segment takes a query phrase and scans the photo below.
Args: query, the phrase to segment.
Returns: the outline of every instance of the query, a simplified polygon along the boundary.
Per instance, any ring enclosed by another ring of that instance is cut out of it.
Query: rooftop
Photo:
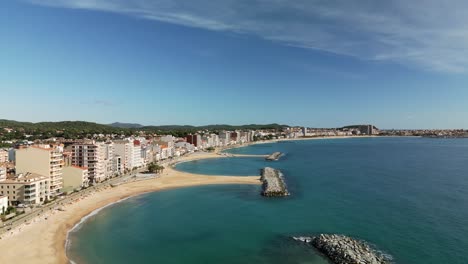
[[[70,167],[83,170],[88,170],[88,168],[86,167],[82,167],[73,165],[71,166]]]
[[[14,176],[16,177],[6,179],[5,181],[0,182],[0,184],[7,183],[26,183],[39,181],[48,179],[50,177],[48,177],[34,173],[27,173],[25,174],[21,174]]]

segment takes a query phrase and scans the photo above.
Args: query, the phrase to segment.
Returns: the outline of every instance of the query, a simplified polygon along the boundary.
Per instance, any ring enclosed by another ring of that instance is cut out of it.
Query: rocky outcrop
[[[293,239],[299,241],[310,244],[336,264],[387,264],[391,263],[387,257],[375,251],[364,242],[342,235],[326,234],[322,234],[315,237],[293,237]]]
[[[282,154],[281,152],[275,152],[270,155],[266,157],[266,160],[271,161],[275,161],[279,159]]]
[[[261,181],[263,182],[263,188],[262,195],[268,197],[278,197],[285,196],[289,195],[286,185],[284,181],[283,174],[278,170],[274,169],[270,167],[265,167],[262,171]]]

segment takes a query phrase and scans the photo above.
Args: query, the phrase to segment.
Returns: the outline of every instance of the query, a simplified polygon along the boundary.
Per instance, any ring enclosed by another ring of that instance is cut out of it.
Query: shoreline
[[[188,173],[175,170],[171,166],[167,166],[160,178],[145,180],[123,184],[116,187],[103,187],[93,193],[81,196],[74,201],[62,206],[64,211],[53,210],[35,218],[27,223],[12,230],[8,234],[4,234],[0,240],[0,247],[4,253],[0,254],[0,263],[29,263],[33,264],[48,263],[71,263],[67,255],[68,233],[85,221],[94,211],[98,212],[108,206],[136,196],[148,193],[185,187],[208,185],[241,184],[260,185],[260,175],[248,176],[214,176]],[[203,153],[196,155],[192,155],[182,158],[181,161],[195,160],[221,156],[213,153]]]

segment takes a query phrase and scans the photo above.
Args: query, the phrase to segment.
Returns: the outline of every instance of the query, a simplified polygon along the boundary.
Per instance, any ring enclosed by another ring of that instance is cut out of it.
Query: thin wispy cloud
[[[83,104],[91,106],[106,107],[111,107],[115,105],[115,102],[108,100],[100,99],[96,99],[96,100],[80,102]]]
[[[184,1],[178,0],[28,0],[32,3],[56,7],[94,10],[118,13],[147,19],[216,31],[225,31],[252,35],[287,45],[355,57],[363,60],[390,61],[414,67],[443,72],[468,72],[468,2],[463,0],[442,1],[434,0],[408,1],[404,0],[386,1],[364,1],[298,0],[294,1],[280,0],[225,0],[221,1],[199,0]]]

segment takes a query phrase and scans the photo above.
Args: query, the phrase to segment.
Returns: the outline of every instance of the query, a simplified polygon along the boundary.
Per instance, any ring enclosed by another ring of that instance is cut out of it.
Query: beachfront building
[[[123,173],[122,164],[122,157],[119,155],[114,155],[113,162],[113,171],[114,173],[119,175]]]
[[[114,144],[111,142],[107,142],[103,144],[102,143],[104,150],[104,160],[105,170],[105,177],[106,179],[115,176],[114,161],[115,154],[114,153]]]
[[[34,146],[17,149],[15,156],[16,174],[21,174],[32,173],[44,176],[49,177],[49,181],[48,185],[50,189],[49,192],[49,196],[54,196],[60,193],[62,187],[63,149],[61,146],[51,145],[32,145]]]
[[[117,155],[121,157],[121,169],[124,171],[129,171],[133,169],[134,167],[134,146],[133,141],[131,141],[127,139],[123,140],[117,140],[113,141],[114,145],[114,151],[115,155]]]
[[[72,145],[72,165],[80,167],[86,167],[88,170],[88,176],[91,183],[95,183],[103,181],[106,177],[105,143],[100,143],[93,142],[89,143],[77,144]]]
[[[174,143],[176,139],[174,136],[170,135],[165,135],[167,136],[161,136],[159,140],[162,142],[166,143],[168,144],[166,144],[169,148],[174,147]]]
[[[20,173],[16,177],[0,182],[0,195],[6,196],[8,197],[9,205],[14,205],[23,204],[27,205],[36,204],[41,204],[45,201],[50,198],[49,191],[50,190],[49,183],[51,178],[46,176],[41,175],[34,173],[26,173],[24,174]]]
[[[9,150],[7,149],[0,149],[0,163],[5,163],[9,161]]]
[[[7,175],[7,171],[6,167],[0,166],[0,181],[2,181],[6,180]]]
[[[222,131],[219,133],[219,137],[220,143],[224,146],[226,146],[230,144],[231,136],[229,131]]]
[[[88,169],[84,167],[74,166],[70,166],[68,167],[64,167],[63,170],[63,185],[65,189],[69,188],[70,189],[76,189],[85,188],[89,186],[89,180]]]
[[[186,136],[186,141],[191,144],[195,146],[196,147],[201,147],[202,145],[202,140],[200,135],[198,134],[190,134]]]
[[[8,197],[6,196],[0,195],[0,214],[4,214],[8,207]]]
[[[142,151],[142,144],[140,140],[134,140],[133,143],[133,168],[138,168],[143,166]]]
[[[183,149],[187,151],[185,152],[190,152],[188,153],[194,152],[195,148],[193,145],[187,142],[183,141],[175,143],[175,147],[179,149]]]
[[[145,166],[145,164],[149,164],[150,162],[154,162],[154,155],[152,154],[151,147],[148,145],[142,145],[141,148],[141,156],[142,162]]]

